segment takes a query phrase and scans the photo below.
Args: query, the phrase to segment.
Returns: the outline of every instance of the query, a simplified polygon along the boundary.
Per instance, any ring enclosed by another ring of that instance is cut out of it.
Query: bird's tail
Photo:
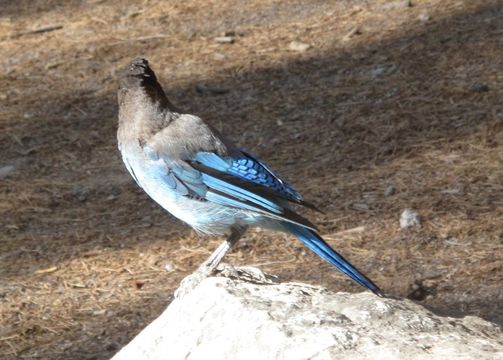
[[[293,223],[283,222],[282,225],[286,230],[294,235],[299,239],[312,251],[335,267],[340,271],[362,286],[367,288],[377,295],[383,297],[384,295],[382,291],[374,283],[334,250],[314,231]]]

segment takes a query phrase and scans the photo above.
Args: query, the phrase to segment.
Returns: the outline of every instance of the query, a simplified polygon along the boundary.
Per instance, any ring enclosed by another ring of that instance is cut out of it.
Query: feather
[[[311,250],[316,254],[335,267],[340,271],[362,286],[367,288],[380,297],[384,296],[381,290],[368,278],[364,275],[350,263],[327,244],[315,231],[289,223],[284,223],[283,226],[286,230],[294,235],[298,238]]]

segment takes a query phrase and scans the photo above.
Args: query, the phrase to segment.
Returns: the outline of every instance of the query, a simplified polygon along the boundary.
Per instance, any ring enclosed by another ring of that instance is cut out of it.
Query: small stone
[[[396,188],[393,186],[391,185],[389,186],[385,189],[384,194],[385,197],[389,197],[395,194],[396,192]]]
[[[233,36],[222,36],[214,38],[214,41],[221,44],[230,44],[234,43],[235,39],[235,37]]]
[[[392,10],[399,9],[409,8],[413,6],[412,1],[410,0],[400,0],[396,1],[386,2],[383,6],[382,4],[382,9],[386,11]]]
[[[297,41],[293,41],[289,43],[288,48],[290,51],[303,52],[307,51],[311,46],[310,44],[304,43]]]
[[[171,262],[167,262],[164,267],[167,272],[171,272],[175,270],[175,267],[173,263]]]
[[[15,167],[12,165],[7,165],[0,168],[0,180],[4,179],[10,175],[15,171]]]
[[[353,203],[352,206],[353,209],[358,211],[365,212],[369,210],[369,205],[365,203]]]
[[[458,238],[454,237],[451,237],[447,239],[446,238],[445,243],[452,246],[468,246],[472,243],[468,242],[464,242],[466,243],[461,242]]]
[[[96,310],[92,312],[93,316],[101,316],[106,314],[106,309],[99,309],[101,310]]]
[[[379,65],[373,69],[371,71],[371,76],[375,78],[382,77],[390,75],[396,71],[398,67],[394,64],[382,64],[384,65]]]
[[[90,195],[90,191],[84,188],[77,188],[73,190],[73,195],[78,201],[82,202],[86,202],[88,199]]]
[[[475,92],[481,93],[483,92],[487,92],[490,90],[488,85],[484,83],[476,81],[471,87],[471,90]]]
[[[440,191],[440,193],[452,195],[463,195],[464,193],[464,186],[459,184],[455,184],[450,187],[447,188]]]
[[[428,22],[431,18],[429,14],[427,13],[422,13],[418,16],[418,20],[420,20],[422,22]]]
[[[407,229],[421,225],[421,219],[418,213],[411,209],[405,209],[402,213],[399,220],[401,229]]]

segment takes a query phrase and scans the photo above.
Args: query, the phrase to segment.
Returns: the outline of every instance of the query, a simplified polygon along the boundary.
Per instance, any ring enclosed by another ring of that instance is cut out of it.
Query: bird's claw
[[[239,276],[239,271],[235,267],[230,264],[224,263],[220,263],[216,269],[215,268],[215,273],[219,275],[220,276],[231,278],[238,278]]]
[[[212,270],[203,264],[196,271],[184,278],[181,282],[179,287],[174,294],[175,298],[181,298],[183,297],[192,291],[206,278],[212,274]]]

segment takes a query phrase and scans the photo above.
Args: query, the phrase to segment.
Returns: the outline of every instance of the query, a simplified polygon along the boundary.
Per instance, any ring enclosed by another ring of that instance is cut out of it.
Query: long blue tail
[[[328,262],[362,286],[367,288],[377,295],[383,297],[384,295],[382,291],[369,279],[333,249],[314,231],[293,223],[283,222],[282,224],[285,229],[297,237],[311,250],[316,254]]]

